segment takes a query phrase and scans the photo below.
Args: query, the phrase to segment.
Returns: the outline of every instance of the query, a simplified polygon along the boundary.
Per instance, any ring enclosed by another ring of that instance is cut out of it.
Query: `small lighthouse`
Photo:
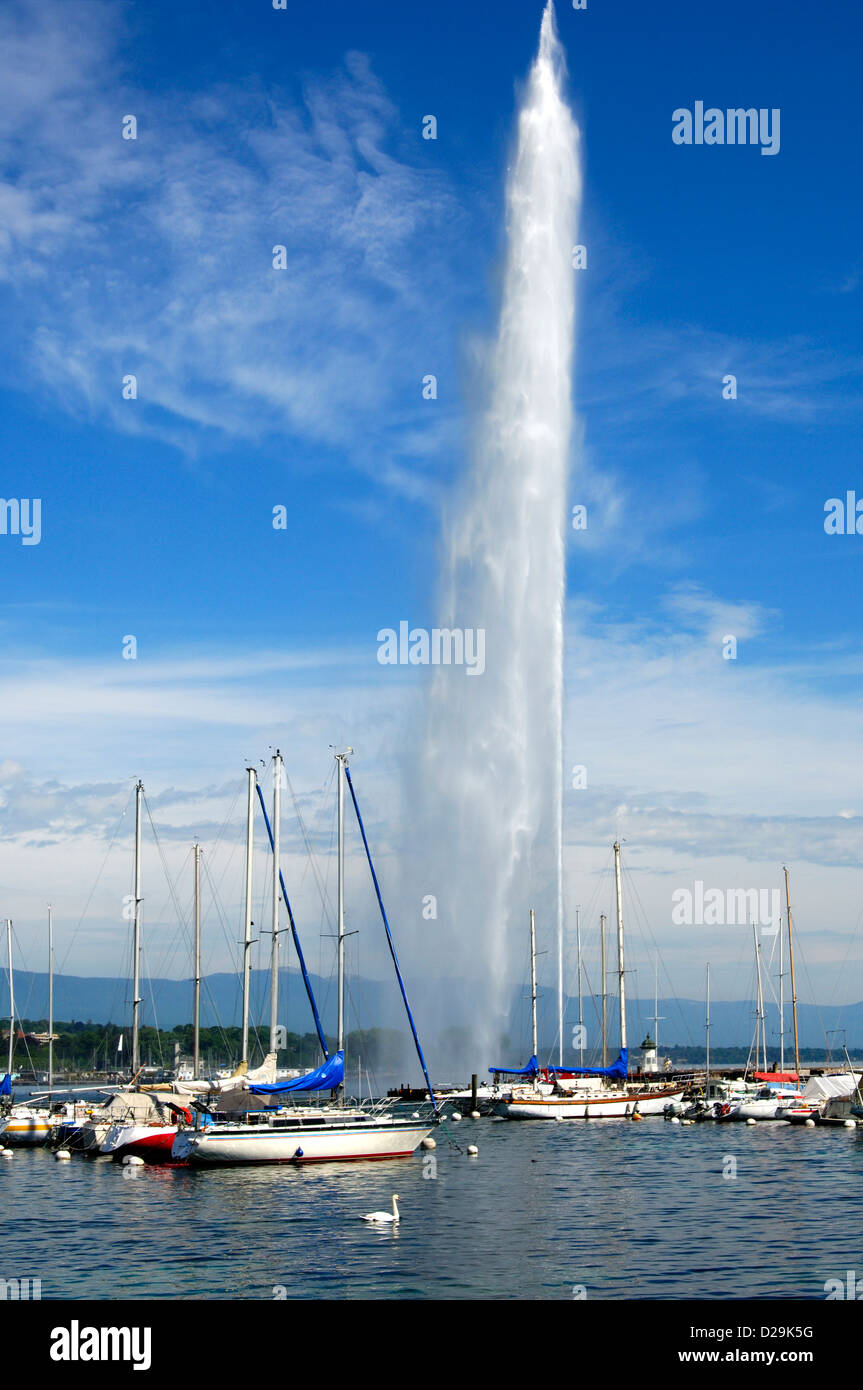
[[[642,1072],[648,1074],[655,1073],[659,1070],[657,1054],[657,1045],[648,1031],[647,1035],[641,1044],[642,1055],[641,1060],[641,1068]]]

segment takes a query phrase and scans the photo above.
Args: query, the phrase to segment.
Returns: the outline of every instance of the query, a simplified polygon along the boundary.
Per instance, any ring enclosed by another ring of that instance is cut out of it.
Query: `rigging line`
[[[815,995],[809,970],[807,956],[795,931],[794,943],[797,954],[797,958],[801,964],[810,1000],[815,1000]],[[807,1006],[815,1011],[821,1033],[826,1036],[827,1031],[824,1027],[824,1018],[821,1012],[821,1006],[815,1002]],[[798,993],[797,1004],[799,1009],[803,1001]],[[796,920],[792,910],[792,921]]]
[[[206,855],[201,858],[206,882],[210,889],[210,901],[215,910],[221,926],[229,957],[233,961],[235,988],[239,987],[238,961],[237,954],[240,945],[229,935],[230,927],[219,896],[210,874]],[[228,1044],[227,1034],[214,998],[207,973],[202,981],[216,1021],[216,1026],[221,1034],[223,1042],[227,1052]],[[238,995],[234,995],[236,1003]]]
[[[412,1033],[418,1057],[428,1086],[429,1097],[437,1113],[438,1107],[407,995],[380,889],[373,863],[349,768],[346,759],[343,763],[344,774],[350,791],[353,804],[386,933],[387,940]]]
[[[164,1066],[164,1061],[161,1048],[161,1039],[154,996],[152,974],[148,968],[148,956],[146,946],[143,942],[141,948],[142,961],[150,997],[150,1002],[153,1019],[152,1027],[156,1030],[156,1036],[157,1048],[160,1062]]]
[[[309,1003],[313,1013],[315,1026],[325,1058],[329,1059],[326,1037],[324,1032],[296,926],[281,867],[279,865],[278,870],[279,882],[288,917],[292,937],[300,966]],[[259,800],[270,844],[271,854],[275,849],[275,841],[259,782],[257,786]]]
[[[847,977],[849,961],[852,947],[856,944],[857,937],[863,918],[863,912],[860,912],[847,944],[846,953],[840,967],[838,980],[839,984],[843,983]],[[841,1025],[841,1019],[849,1005],[847,1001],[837,1006],[838,1013],[835,1021],[837,1025]]]
[[[326,865],[326,871],[321,896],[321,907],[320,928],[321,934],[325,924],[331,928],[333,924],[333,918],[329,887],[332,863],[334,856],[334,848],[337,836],[337,798],[333,797],[329,803],[331,807],[330,816],[330,834],[325,861]],[[336,776],[335,763],[332,772],[326,787],[324,795],[328,797]],[[323,967],[321,958],[321,973],[323,973]]]
[[[235,958],[235,952],[238,944],[231,934],[231,929],[227,914],[222,905],[221,899],[209,869],[208,857],[204,855],[201,860],[205,880],[210,890],[210,903],[215,912],[222,930],[224,941],[229,957],[234,960],[234,973],[237,974],[237,962]],[[214,946],[208,938],[208,966],[212,961]]]
[[[293,802],[294,810],[299,826],[307,856],[307,863],[302,877],[303,881],[307,870],[310,866],[323,904],[326,902],[326,890],[314,851],[311,837],[306,827],[298,799],[288,772],[285,767],[285,776],[288,788]],[[335,777],[335,763],[324,791],[324,797],[326,800],[331,785]],[[327,914],[332,921],[331,914]]]
[[[157,848],[169,891],[179,923],[186,933],[187,943],[191,950],[191,938],[189,937],[188,926],[181,908],[173,880],[170,874],[158,831],[152,816],[149,802],[145,793],[143,799],[148,819]]]
[[[642,919],[654,951],[659,958],[660,965],[670,991],[673,1004],[679,1016],[680,1025],[685,1036],[686,1045],[691,1047],[695,1045],[687,1019],[668,972],[651,927],[631,872],[624,867],[624,877],[626,881],[628,890],[634,899]]]
[[[26,1001],[24,1005],[24,1011],[16,1009],[23,1030],[23,1020],[30,1017],[30,1007],[35,986],[35,972],[30,970],[25,952],[13,920],[12,930],[13,954],[21,962],[21,966],[16,972],[18,976],[25,974],[29,977]],[[14,949],[17,942],[17,950]]]
[[[224,866],[218,881],[218,888],[220,892],[225,877],[233,865],[236,856],[244,842],[244,836],[235,833],[231,840],[226,840],[229,826],[236,832],[234,817],[238,801],[246,786],[245,782],[239,782],[234,797],[215,843],[211,850],[211,857],[215,858],[216,852],[224,841],[229,847],[229,852]]]
[[[188,946],[188,953],[191,958],[192,944],[188,937],[188,928],[184,934],[187,938],[182,944],[178,933],[174,933],[164,948],[164,953],[155,974],[157,978],[170,978],[170,972],[174,965],[174,961],[181,944]],[[193,851],[190,846],[178,874],[181,881],[185,880],[186,869],[191,863]],[[161,922],[166,910],[163,904],[155,921]],[[181,919],[183,925],[191,920],[191,909],[187,916],[184,912]]]
[[[126,803],[119,815],[112,837],[95,881],[67,946],[65,954],[60,962],[59,966],[55,966],[56,974],[62,974],[77,936],[88,910],[118,836],[120,828],[130,806],[134,788],[130,788]]]

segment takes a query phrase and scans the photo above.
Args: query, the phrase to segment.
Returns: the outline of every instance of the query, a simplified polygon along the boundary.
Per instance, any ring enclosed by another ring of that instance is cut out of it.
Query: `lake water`
[[[108,1159],[57,1161],[47,1150],[17,1150],[13,1160],[0,1162],[4,1233],[1,1278],[41,1278],[43,1299],[124,1298],[300,1298],[571,1299],[582,1285],[588,1298],[825,1298],[824,1281],[863,1267],[863,1131],[770,1124],[674,1126],[666,1122],[518,1123],[486,1119],[446,1125],[458,1145],[478,1144],[478,1158],[456,1150],[439,1130],[436,1150],[391,1163],[209,1170],[158,1167],[126,1169]],[[402,1221],[397,1230],[370,1227],[359,1219],[365,1212],[390,1208],[393,1191],[399,1192]]]

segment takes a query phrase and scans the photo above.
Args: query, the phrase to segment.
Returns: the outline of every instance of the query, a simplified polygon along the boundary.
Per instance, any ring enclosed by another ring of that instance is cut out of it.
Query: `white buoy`
[[[69,1160],[71,1157],[70,1151],[66,1149],[60,1149],[55,1152],[55,1160]]]
[[[670,1123],[676,1125],[680,1125],[681,1122],[679,1116],[671,1116]]]
[[[13,1156],[13,1151],[8,1148],[4,1148],[0,1157],[7,1159],[11,1159]]]
[[[857,1128],[857,1122],[850,1118],[849,1118],[844,1121],[844,1127],[849,1128]]]
[[[471,1119],[476,1120],[481,1119],[481,1114],[478,1110],[471,1111]]]
[[[461,1120],[462,1116],[461,1116],[460,1112],[457,1111],[452,1113],[451,1119],[453,1122],[457,1122]]]
[[[745,1120],[747,1125],[754,1125],[758,1122],[752,1117],[749,1117]]]
[[[469,1156],[478,1156],[478,1147],[474,1144],[468,1146],[467,1151]]]
[[[144,1160],[138,1156],[134,1155],[125,1155],[122,1161],[123,1165],[130,1166],[144,1166]]]
[[[806,1118],[804,1122],[804,1127],[816,1127],[816,1123],[814,1119],[810,1118]]]
[[[431,1136],[423,1138],[422,1143],[422,1147],[431,1150],[436,1148],[436,1142]]]

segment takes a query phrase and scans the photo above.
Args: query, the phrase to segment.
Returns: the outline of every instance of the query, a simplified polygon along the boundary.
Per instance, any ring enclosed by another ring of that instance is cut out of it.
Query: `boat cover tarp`
[[[622,1049],[614,1063],[605,1068],[570,1067],[566,1068],[553,1067],[549,1069],[567,1075],[580,1075],[603,1076],[615,1079],[626,1079],[628,1063],[628,1049]]]
[[[344,1079],[344,1051],[339,1051],[332,1055],[323,1065],[312,1072],[292,1080],[272,1084],[250,1085],[249,1090],[255,1094],[275,1094],[300,1091],[305,1092],[332,1090],[341,1085]]]
[[[498,1067],[490,1067],[488,1071],[492,1074],[517,1075],[521,1076],[537,1074],[539,1069],[536,1055],[533,1055],[529,1060],[526,1066],[521,1069]]]
[[[811,1077],[803,1091],[804,1099],[818,1102],[824,1100],[833,1098],[840,1099],[848,1097],[854,1092],[860,1078],[851,1072],[842,1074]]]
[[[0,1081],[0,1095],[11,1095],[12,1091],[11,1080],[11,1076],[7,1072]]]

